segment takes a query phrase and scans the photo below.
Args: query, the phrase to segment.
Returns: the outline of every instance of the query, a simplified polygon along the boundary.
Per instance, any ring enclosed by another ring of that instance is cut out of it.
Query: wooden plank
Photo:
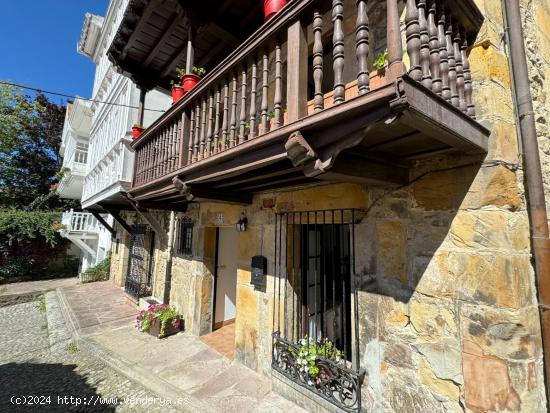
[[[181,14],[174,14],[170,21],[168,25],[168,29],[162,34],[161,38],[157,41],[155,46],[151,52],[150,52],[148,57],[142,62],[142,67],[147,67],[151,62],[157,55],[161,48],[163,48],[166,41],[172,34],[180,23]]]
[[[308,54],[306,36],[304,28],[299,19],[288,28],[287,53],[287,92],[287,115],[289,123],[299,120],[307,115],[307,106]]]

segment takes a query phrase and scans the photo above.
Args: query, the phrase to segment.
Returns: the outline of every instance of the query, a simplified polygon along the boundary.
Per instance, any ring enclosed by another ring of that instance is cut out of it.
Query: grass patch
[[[75,353],[78,351],[78,347],[76,343],[72,342],[66,343],[65,350],[71,353]]]
[[[38,299],[38,308],[42,313],[46,312],[46,308],[45,297],[44,295],[40,295]]]

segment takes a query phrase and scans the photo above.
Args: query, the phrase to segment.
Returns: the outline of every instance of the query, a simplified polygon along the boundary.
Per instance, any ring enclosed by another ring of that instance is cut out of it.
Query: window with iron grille
[[[272,368],[347,412],[361,412],[361,388],[365,375],[365,370],[361,368],[359,355],[357,281],[355,277],[355,227],[359,216],[356,209],[329,210],[279,213],[275,218],[275,239],[273,331]]]
[[[193,228],[193,224],[192,220],[187,217],[185,217],[180,220],[179,224],[177,240],[177,246],[176,251],[178,255],[188,256],[192,256],[192,248]]]

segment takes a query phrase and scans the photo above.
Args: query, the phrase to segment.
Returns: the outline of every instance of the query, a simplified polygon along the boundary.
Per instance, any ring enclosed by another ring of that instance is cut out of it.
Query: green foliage
[[[300,367],[300,371],[307,373],[312,379],[315,379],[319,373],[319,368],[316,366],[320,356],[327,359],[338,360],[342,358],[342,353],[336,348],[332,342],[327,339],[319,339],[316,343],[313,338],[306,336],[299,341],[300,347],[297,353],[293,347],[289,347],[289,351],[296,356],[296,361]]]
[[[206,74],[206,70],[202,67],[197,67],[193,66],[191,70],[191,73],[201,77],[205,75]],[[186,74],[186,72],[185,68],[177,67],[176,70],[177,76],[181,78],[182,77]]]
[[[176,309],[166,304],[150,304],[147,309],[139,311],[136,317],[136,327],[141,331],[149,331],[156,320],[160,321],[160,328],[159,337],[165,337],[166,329],[171,323],[176,328],[180,329],[180,321]]]
[[[78,347],[77,344],[71,341],[72,342],[67,343],[65,347],[65,350],[71,353],[75,353],[78,351]]]
[[[388,63],[388,52],[386,48],[385,51],[377,56],[376,60],[373,63],[373,67],[377,70],[385,69]]]
[[[56,230],[54,224],[59,222],[61,218],[61,212],[38,211],[4,210],[6,211],[0,211],[0,246],[5,243],[11,244],[15,241],[21,244],[27,242],[40,236],[44,238],[46,242],[53,246],[59,242],[59,235]]]
[[[0,263],[0,280],[2,280],[17,277],[23,277],[27,276],[31,273],[33,265],[31,261],[24,257],[18,256],[19,257],[14,257],[4,262]]]
[[[38,298],[38,307],[39,311],[43,312],[44,313],[46,312],[46,308],[45,297],[46,296],[42,295]]]
[[[110,254],[109,256],[96,265],[87,269],[84,273],[82,278],[82,282],[86,282],[105,281],[109,279],[111,262]]]

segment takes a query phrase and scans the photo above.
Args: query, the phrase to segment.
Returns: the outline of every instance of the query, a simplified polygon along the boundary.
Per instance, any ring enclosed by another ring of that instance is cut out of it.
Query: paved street
[[[39,411],[148,412],[232,412],[263,413],[304,412],[299,407],[271,391],[270,380],[217,352],[196,337],[185,332],[160,340],[136,330],[133,325],[135,310],[125,299],[120,289],[107,282],[70,285],[55,291],[48,292],[41,299],[33,292],[20,296],[16,304],[0,307],[0,412],[29,411],[36,410],[36,406],[14,405],[24,401],[41,404]]]

